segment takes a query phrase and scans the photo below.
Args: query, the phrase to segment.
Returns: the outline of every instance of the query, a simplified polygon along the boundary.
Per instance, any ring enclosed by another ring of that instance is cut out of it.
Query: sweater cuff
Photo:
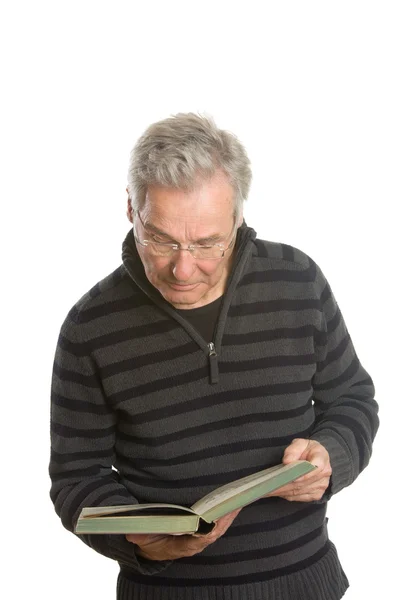
[[[111,552],[112,558],[118,561],[120,565],[126,566],[138,573],[145,575],[150,575],[161,572],[168,567],[173,561],[150,561],[138,555],[135,551],[136,545],[127,541],[124,535],[108,535],[104,538],[107,538],[106,542]]]
[[[355,479],[350,452],[344,440],[333,431],[322,431],[322,430],[313,434],[310,439],[317,441],[326,449],[329,455],[332,472],[330,480],[330,490],[329,497],[352,483]]]

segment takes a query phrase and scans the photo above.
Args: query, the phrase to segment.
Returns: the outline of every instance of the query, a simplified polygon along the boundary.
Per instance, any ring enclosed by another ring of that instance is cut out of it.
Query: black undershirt
[[[186,310],[176,309],[176,311],[192,325],[208,343],[214,340],[214,330],[216,325],[223,296],[221,297],[210,303],[200,307]]]

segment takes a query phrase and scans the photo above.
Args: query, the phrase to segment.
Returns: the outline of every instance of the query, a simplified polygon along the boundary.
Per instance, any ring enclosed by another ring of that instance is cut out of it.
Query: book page
[[[190,507],[198,514],[203,516],[216,507],[227,502],[231,499],[243,495],[250,490],[255,489],[267,482],[271,482],[272,488],[274,479],[282,480],[286,474],[286,479],[282,482],[284,483],[300,476],[316,468],[307,461],[296,461],[287,465],[280,464],[232,482],[214,490]],[[248,498],[248,502],[253,501],[251,494]],[[238,507],[242,505],[239,500]]]
[[[282,465],[278,465],[256,473],[241,479],[229,483],[214,490],[195,503],[191,508],[199,514],[205,513],[216,505],[233,496],[239,494],[245,490],[265,480],[276,471],[280,469]]]
[[[137,514],[150,515],[154,514],[155,515],[162,513],[175,514],[189,513],[194,514],[192,509],[178,505],[157,503],[150,504],[121,505],[115,506],[90,507],[82,508],[81,517],[84,518],[120,515],[125,517],[128,512],[131,515]]]

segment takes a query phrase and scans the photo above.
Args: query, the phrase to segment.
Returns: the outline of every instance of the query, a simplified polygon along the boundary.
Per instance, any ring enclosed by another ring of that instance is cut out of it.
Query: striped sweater
[[[79,537],[96,551],[119,562],[118,596],[119,600],[255,600],[259,598],[286,600],[338,600],[349,586],[327,531],[326,507],[329,497],[351,483],[368,463],[378,422],[373,383],[358,359],[341,314],[324,275],[312,259],[294,247],[257,239],[254,230],[244,225],[238,231],[235,259],[219,314],[214,340],[215,353],[198,332],[171,306],[147,280],[130,230],[123,244],[123,264],[80,299],[70,311],[61,329],[53,368],[51,430],[51,498],[64,526],[71,532],[82,507],[141,502],[163,502],[190,505],[216,487],[278,463],[293,438],[313,438],[329,451],[333,473],[329,490],[320,502],[291,502],[278,498],[264,498],[242,510],[225,535],[196,556],[172,561],[148,561],[135,554],[135,547],[121,535],[83,535]]]

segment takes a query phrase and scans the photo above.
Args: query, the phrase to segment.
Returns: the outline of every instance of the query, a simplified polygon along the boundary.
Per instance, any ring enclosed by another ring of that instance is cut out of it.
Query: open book
[[[286,465],[280,464],[232,482],[216,489],[199,500],[189,508],[171,504],[142,504],[94,507],[83,508],[75,527],[75,534],[129,534],[133,533],[180,534],[205,534],[211,531],[216,520],[238,508],[243,507],[251,503],[317,468],[307,461],[296,461]]]

